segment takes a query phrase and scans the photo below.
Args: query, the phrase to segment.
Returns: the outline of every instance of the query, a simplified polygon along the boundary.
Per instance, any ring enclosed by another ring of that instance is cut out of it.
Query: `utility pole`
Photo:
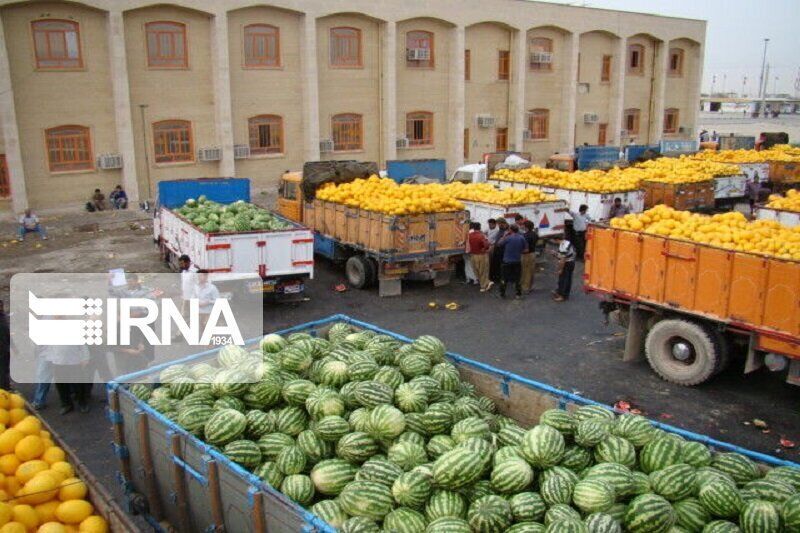
[[[761,100],[761,111],[765,110],[765,97],[766,89],[765,82],[767,78],[765,75],[766,61],[767,49],[769,38],[764,38],[764,48],[763,52],[761,73],[759,81],[759,93],[758,95]]]
[[[714,90],[716,82],[716,75],[713,75],[712,78],[712,82],[710,92],[710,96],[713,96],[714,94]]]
[[[742,90],[740,94],[740,97],[744,98],[746,95],[747,76],[745,74],[743,77],[742,86]]]
[[[779,81],[779,77],[777,76],[774,77],[773,90],[773,96],[777,96],[777,82]]]

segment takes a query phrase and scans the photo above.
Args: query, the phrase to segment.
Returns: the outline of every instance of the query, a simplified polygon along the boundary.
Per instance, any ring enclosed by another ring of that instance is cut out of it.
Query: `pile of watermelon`
[[[629,414],[618,416],[604,407],[589,404],[570,412],[554,408],[543,413],[537,426],[527,429],[500,413],[491,399],[477,394],[473,386],[461,380],[457,368],[445,359],[445,345],[433,336],[421,336],[408,345],[384,335],[336,322],[323,338],[301,333],[264,336],[259,350],[251,352],[230,345],[220,350],[216,364],[174,365],[161,372],[159,386],[131,385],[132,393],[342,532],[454,533],[611,532],[659,533],[800,532],[800,469],[789,467],[766,468],[737,453],[714,453],[704,445],[654,427],[645,417]]]
[[[290,225],[267,210],[250,203],[240,200],[230,204],[221,204],[208,199],[202,195],[196,199],[188,199],[185,204],[175,211],[197,227],[208,233],[231,232],[238,232],[256,230],[268,231],[288,229]]]

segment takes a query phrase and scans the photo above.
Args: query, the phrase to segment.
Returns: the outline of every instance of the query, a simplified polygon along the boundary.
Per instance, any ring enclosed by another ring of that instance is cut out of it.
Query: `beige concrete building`
[[[701,21],[516,0],[276,0],[265,4],[245,0],[182,0],[164,4],[146,0],[0,1],[0,185],[1,207],[14,210],[85,202],[96,187],[107,193],[121,183],[133,201],[153,197],[159,180],[232,175],[251,178],[258,189],[273,186],[283,170],[300,168],[305,160],[332,159],[388,160],[422,158],[446,158],[449,171],[496,149],[527,151],[539,162],[555,152],[571,152],[576,144],[654,143],[664,138],[691,138],[696,128],[706,24]]]

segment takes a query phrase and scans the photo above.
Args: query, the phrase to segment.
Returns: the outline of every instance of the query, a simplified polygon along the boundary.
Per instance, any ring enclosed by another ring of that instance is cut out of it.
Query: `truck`
[[[176,211],[189,199],[203,196],[220,203],[229,204],[240,200],[250,202],[250,180],[245,178],[199,178],[201,179],[161,181],[158,186],[158,196],[153,223],[153,235],[164,261],[176,270],[178,259],[183,253],[188,255],[197,268],[220,274],[220,279],[231,282],[241,279],[251,293],[261,292],[265,295],[277,299],[298,299],[304,291],[306,282],[314,276],[313,235],[311,230],[294,221],[273,213],[277,217],[288,225],[288,229],[274,230],[259,230],[210,233],[193,224]],[[260,282],[252,280],[256,273]]]
[[[800,212],[773,208],[768,207],[764,204],[759,204],[755,206],[755,218],[761,220],[771,220],[776,221],[785,226],[792,227],[800,226]]]
[[[715,199],[716,183],[715,178],[700,182],[677,183],[643,180],[642,185],[644,192],[644,207],[648,209],[657,205],[663,204],[679,210],[708,209],[715,207]]]
[[[606,170],[612,168],[620,163],[620,152],[619,147],[609,146],[576,146],[577,170],[583,170],[602,169]]]
[[[467,200],[461,200],[469,214],[469,221],[480,222],[483,228],[487,227],[488,220],[502,217],[511,220],[518,214],[534,223],[540,238],[552,238],[563,235],[565,227],[564,221],[569,212],[565,202],[560,200],[556,201],[509,205],[503,205]]]
[[[510,157],[522,163],[522,167],[526,168],[530,166],[531,154],[527,152],[502,151],[483,154],[483,163],[468,164],[460,167],[454,171],[448,179],[448,183],[456,181],[464,183],[481,183],[485,182],[493,175],[495,170],[499,168],[520,168],[520,165],[512,165],[508,162]]]
[[[134,395],[131,387],[159,383],[159,374],[169,365],[159,365],[138,373],[122,377],[108,385],[109,414],[114,430],[114,449],[118,451],[119,479],[133,510],[153,524],[162,524],[162,530],[291,533],[301,531],[335,533],[336,529],[284,495],[262,479],[232,461],[217,448],[208,445]],[[590,405],[612,409],[592,400],[449,351],[445,357],[458,369],[460,379],[472,385],[476,393],[488,397],[496,404],[498,413],[514,419],[525,428],[537,423],[543,412],[550,409],[563,409],[571,412],[580,407]],[[797,467],[797,463],[756,452],[657,421],[650,421],[654,426],[689,441],[701,442],[719,452],[737,452],[763,465]],[[274,332],[280,334],[304,333],[314,336],[325,336],[334,323],[345,323],[354,328],[386,336],[405,344],[413,340],[371,324],[342,315],[333,316]],[[188,365],[215,361],[219,350],[214,349],[185,358],[181,363]],[[251,339],[248,344],[257,350],[260,339]]]
[[[588,231],[584,279],[586,291],[602,297],[601,307],[607,316],[613,312],[627,332],[624,360],[638,360],[644,353],[652,369],[665,380],[682,385],[691,386],[703,383],[726,368],[735,347],[746,353],[745,373],[752,372],[764,366],[774,371],[787,370],[787,382],[800,386],[800,262],[750,253],[731,251],[704,244],[679,240],[659,235],[613,228],[602,224],[591,224]]]
[[[387,176],[400,184],[411,177],[422,177],[441,182],[445,181],[446,175],[446,161],[443,159],[411,159],[409,160],[390,160],[386,162],[386,168]]]
[[[455,265],[464,252],[467,231],[466,224],[469,215],[466,211],[396,216],[377,213],[305,197],[302,186],[304,175],[300,172],[287,172],[282,176],[279,190],[278,211],[287,218],[302,223],[313,230],[313,247],[315,253],[338,264],[343,264],[348,285],[358,289],[365,289],[377,284],[379,296],[399,296],[402,291],[402,280],[432,280],[435,287],[449,283]],[[314,167],[312,163],[306,163],[304,173]]]

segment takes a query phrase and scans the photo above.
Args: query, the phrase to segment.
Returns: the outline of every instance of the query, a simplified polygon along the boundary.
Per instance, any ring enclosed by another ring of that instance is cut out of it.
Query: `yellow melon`
[[[7,523],[0,528],[0,533],[27,533],[27,529],[24,524],[16,521],[12,521]]]
[[[7,478],[6,483],[6,491],[9,496],[14,497],[18,492],[22,486],[22,483],[14,476]]]
[[[78,524],[84,520],[92,514],[94,510],[92,504],[85,500],[69,500],[61,503],[56,509],[56,516],[59,521],[68,524]]]
[[[32,460],[41,457],[45,450],[45,446],[41,437],[33,434],[28,434],[16,444],[14,452],[17,457],[23,462]]]
[[[66,526],[58,522],[54,522],[50,522],[44,523],[37,529],[37,533],[66,533],[67,531]]]
[[[13,520],[22,524],[28,529],[35,529],[39,524],[39,519],[34,508],[31,505],[24,504],[13,505]]]
[[[4,525],[8,522],[13,518],[13,507],[7,503],[3,502],[0,502],[0,525]]]
[[[64,461],[59,461],[51,464],[51,469],[58,471],[64,474],[67,478],[74,477],[74,470],[68,462]]]
[[[43,471],[36,475],[24,485],[22,489],[25,503],[34,504],[32,505],[44,503],[55,498],[58,492],[60,480],[48,471]]]
[[[64,501],[84,499],[87,493],[87,487],[83,481],[76,477],[72,477],[64,480],[61,484],[58,496],[59,500]]]
[[[58,446],[53,446],[46,448],[41,457],[41,459],[47,462],[52,465],[57,462],[61,462],[65,460],[66,454],[63,449]]]
[[[9,406],[12,408],[19,408],[21,409],[25,407],[25,402],[24,398],[20,395],[15,393],[9,394]]]
[[[9,411],[5,408],[1,408],[0,411],[0,424],[1,422],[4,426],[5,425],[9,424],[10,420],[10,416]]]
[[[26,414],[23,418],[14,425],[14,429],[16,429],[27,435],[39,435],[42,427],[41,421],[35,416]],[[12,415],[12,421],[13,419],[13,413]]]
[[[22,408],[13,408],[9,410],[9,416],[10,418],[9,423],[12,425],[16,425],[28,416],[29,416],[26,410]]]
[[[19,430],[14,428],[9,428],[0,435],[0,454],[8,454],[13,453],[17,443],[25,437],[25,434]]]
[[[2,389],[0,389],[0,408],[5,409],[9,406],[10,402],[10,398],[11,394],[7,391]]]
[[[17,469],[14,475],[21,484],[25,484],[37,474],[45,471],[49,469],[50,465],[44,461],[40,460],[31,460],[22,463]]]
[[[58,506],[61,502],[57,500],[53,500],[33,506],[41,523],[50,522],[55,520],[55,511]]]
[[[7,476],[12,476],[21,463],[14,453],[9,453],[4,455],[0,456],[0,472]]]
[[[79,526],[79,531],[82,533],[107,533],[109,529],[107,522],[103,517],[97,515],[93,515],[81,522]]]

